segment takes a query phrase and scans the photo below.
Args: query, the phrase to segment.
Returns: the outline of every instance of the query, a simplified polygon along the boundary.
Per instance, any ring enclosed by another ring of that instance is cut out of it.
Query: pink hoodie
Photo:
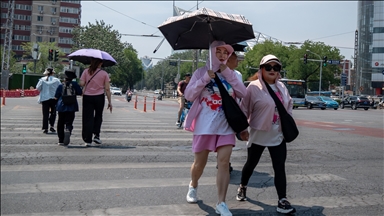
[[[208,58],[205,66],[197,69],[193,74],[189,83],[186,88],[184,93],[185,99],[189,101],[193,101],[193,104],[190,109],[186,118],[184,128],[185,126],[185,130],[194,132],[194,120],[201,110],[202,106],[201,107],[200,97],[201,93],[205,87],[211,80],[210,76],[208,74],[209,67],[210,63]],[[243,98],[246,93],[246,89],[244,84],[237,78],[236,73],[227,67],[225,70],[220,73],[224,78],[232,87],[234,91],[237,98]],[[221,63],[216,56],[216,47],[219,47],[221,45],[225,45],[225,43],[221,41],[215,41],[211,43],[212,66],[212,71],[218,71]],[[228,59],[227,58],[223,63],[225,65]],[[232,53],[231,51],[228,56],[229,58]]]
[[[272,123],[273,118],[275,110],[275,103],[273,99],[270,95],[263,79],[261,70],[259,70],[258,75],[258,80],[253,81],[248,85],[246,95],[241,102],[240,106],[247,117],[250,127],[256,130],[268,131],[271,129]],[[284,84],[277,80],[281,77],[277,77],[275,84],[276,88],[280,91],[283,101],[283,105],[289,114],[292,115],[292,111],[293,105],[291,97],[289,94],[288,90]]]

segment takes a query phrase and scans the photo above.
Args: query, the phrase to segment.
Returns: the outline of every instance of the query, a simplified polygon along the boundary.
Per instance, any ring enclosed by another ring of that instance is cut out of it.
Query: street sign
[[[328,60],[328,64],[337,64],[335,65],[340,64],[340,60]]]

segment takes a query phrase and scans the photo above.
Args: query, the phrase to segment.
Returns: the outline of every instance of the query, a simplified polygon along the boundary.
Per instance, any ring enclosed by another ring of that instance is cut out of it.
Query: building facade
[[[358,1],[358,54],[357,59],[356,82],[356,86],[355,93],[374,95],[383,95],[384,89],[384,1]]]
[[[13,25],[12,44],[12,50],[16,55],[15,57],[20,60],[23,59],[24,51],[21,45],[26,42],[57,42],[58,47],[66,54],[70,53],[72,45],[72,31],[76,26],[80,26],[81,16],[81,0],[57,0],[35,1],[20,1],[16,0],[14,7]],[[7,16],[7,12],[10,6],[8,1],[1,1],[1,45],[4,45],[5,32],[4,28],[8,18]]]

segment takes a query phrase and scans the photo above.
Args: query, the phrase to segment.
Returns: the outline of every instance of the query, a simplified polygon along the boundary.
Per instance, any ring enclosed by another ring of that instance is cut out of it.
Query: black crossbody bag
[[[237,133],[239,133],[245,130],[249,126],[247,118],[239,106],[235,99],[231,96],[230,96],[219,78],[215,72],[215,77],[214,79],[219,89],[221,95],[222,101],[222,105],[225,116],[230,127]]]
[[[284,138],[286,142],[291,142],[296,139],[299,134],[299,131],[295,122],[293,118],[286,110],[281,102],[278,98],[274,91],[271,88],[268,83],[265,83],[266,86],[269,92],[269,93],[275,102],[279,114],[282,131]]]

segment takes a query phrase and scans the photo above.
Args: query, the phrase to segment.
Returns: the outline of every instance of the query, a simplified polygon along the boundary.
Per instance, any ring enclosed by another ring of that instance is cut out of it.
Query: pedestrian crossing
[[[205,171],[199,182],[198,193],[199,203],[189,205],[185,200],[190,178],[189,172],[193,157],[190,146],[192,139],[191,133],[176,129],[173,118],[177,108],[172,106],[161,106],[162,101],[155,112],[144,113],[119,103],[111,116],[105,111],[101,137],[103,144],[101,148],[87,148],[81,145],[81,113],[76,113],[74,134],[68,147],[57,146],[57,134],[43,135],[41,129],[40,109],[24,109],[21,104],[17,109],[6,110],[1,123],[1,216],[46,216],[65,215],[69,216],[82,215],[107,216],[122,215],[215,215],[214,207],[217,200],[216,187],[216,157],[214,153],[210,154]],[[288,199],[297,210],[297,215],[381,215],[383,199],[382,190],[374,183],[366,185],[367,189],[351,179],[351,174],[338,171],[338,167],[345,166],[339,161],[330,162],[337,170],[314,163],[303,162],[297,159],[292,151],[288,149],[287,171]],[[240,202],[235,199],[237,189],[241,176],[241,170],[246,158],[245,142],[238,142],[231,158],[233,169],[227,195],[227,204],[233,215],[276,215],[277,197],[273,182],[273,171],[268,152],[264,153],[249,183],[247,194],[249,201]],[[304,149],[297,148],[302,154],[320,154],[310,147]],[[133,115],[126,115],[126,109]]]

